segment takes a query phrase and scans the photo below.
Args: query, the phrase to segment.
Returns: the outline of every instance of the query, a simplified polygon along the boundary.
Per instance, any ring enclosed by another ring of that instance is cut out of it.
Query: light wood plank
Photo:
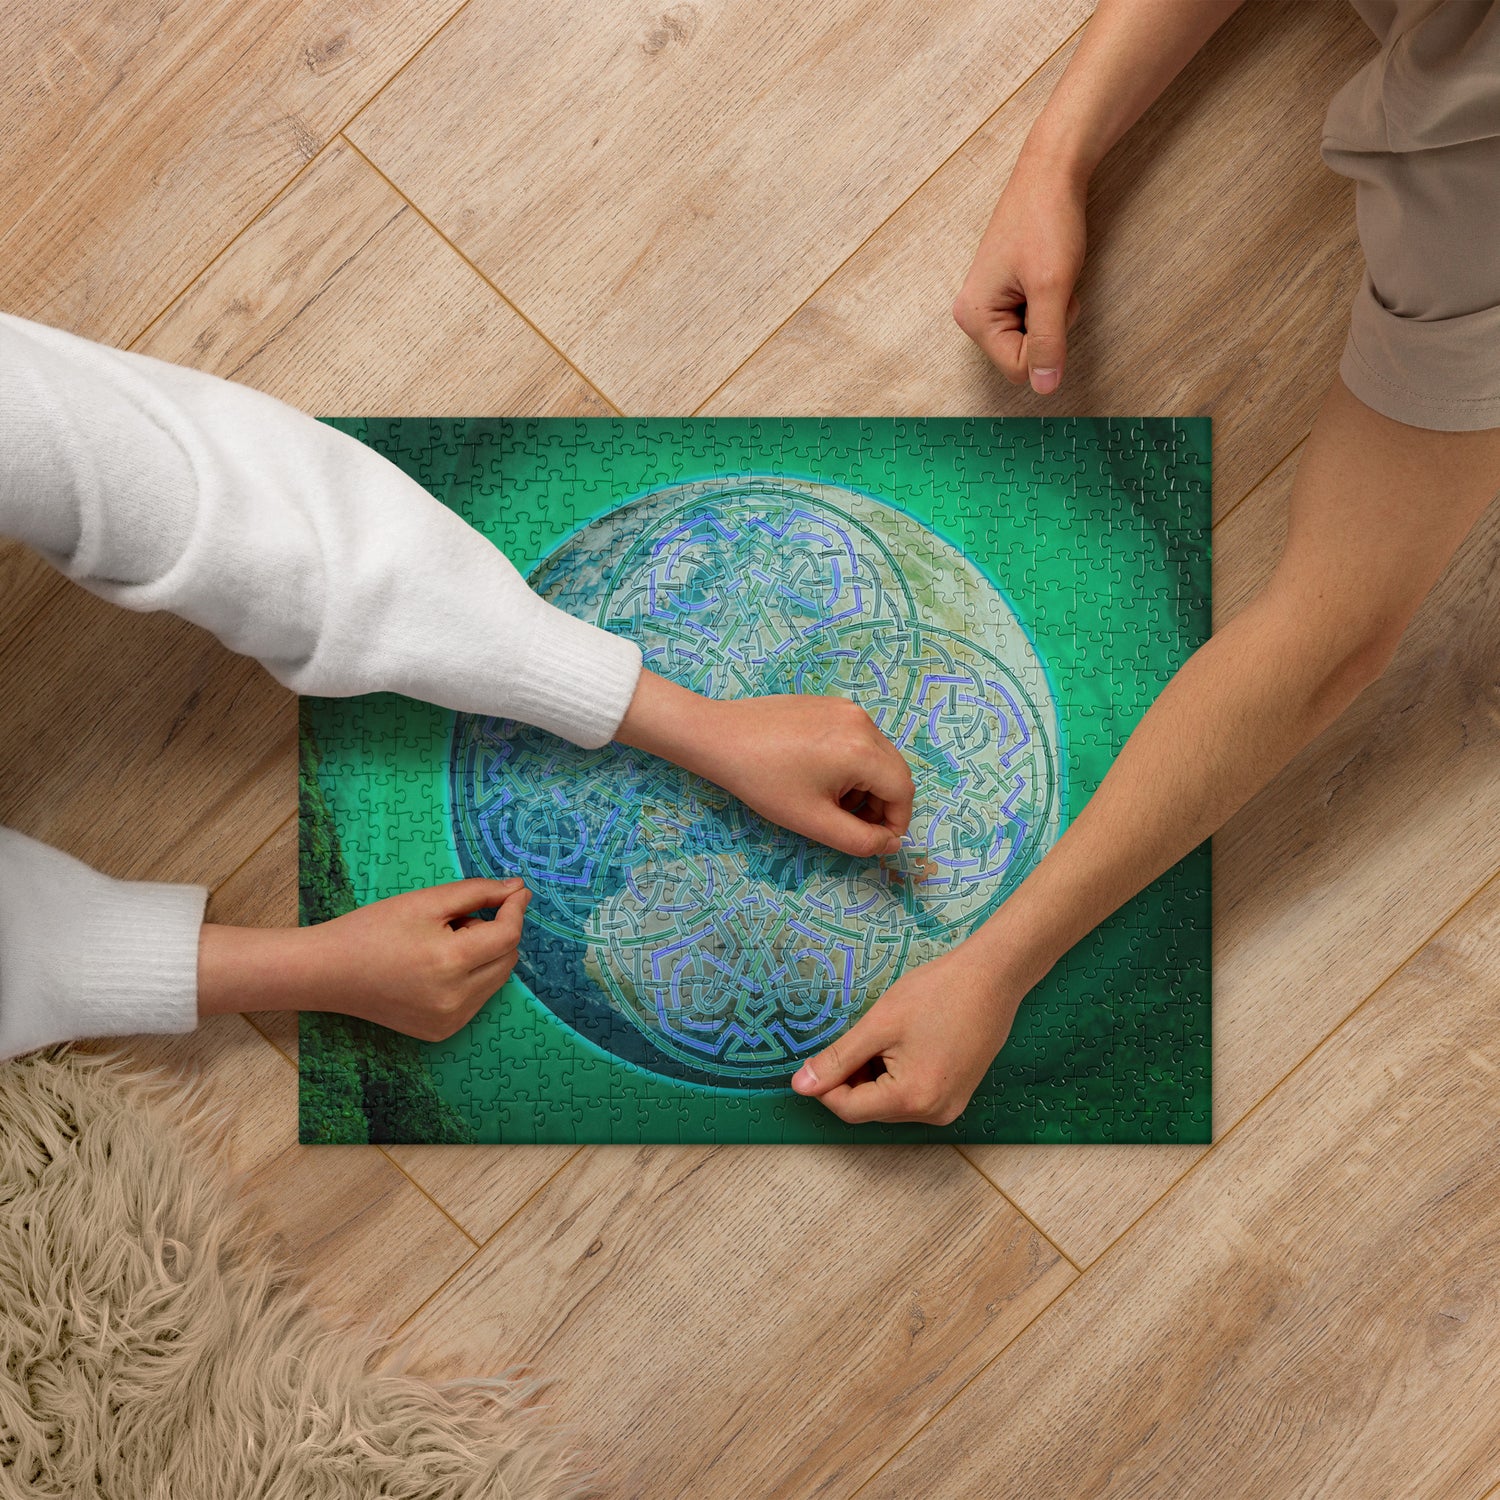
[[[130,1038],[126,1045],[132,1058],[202,1082],[209,1104],[223,1108],[232,1166],[283,1242],[291,1260],[306,1272],[318,1301],[366,1326],[390,1333],[475,1251],[474,1244],[375,1147],[308,1147],[296,1144],[296,1075],[283,1056],[240,1017],[216,1017],[187,1036]]]
[[[1148,1218],[1047,1312],[865,1489],[860,1500],[904,1500],[910,1496],[1226,1496],[1480,1496],[1500,1475],[1500,1301],[1493,1295],[1500,1241],[1500,1052],[1494,1020],[1500,997],[1500,880],[1494,881]]]
[[[1214,512],[1224,514],[1308,431],[1345,336],[1347,312],[1361,269],[1348,184],[1321,166],[1316,148],[1325,101],[1372,51],[1371,35],[1352,11],[1285,2],[1244,8],[1102,165],[1090,193],[1088,257],[1078,291],[1084,312],[1072,332],[1064,387],[1047,401],[1009,385],[955,326],[948,312],[1025,136],[1072,52],[1058,55],[893,217],[702,409],[709,414],[803,413],[996,414],[1199,413],[1214,416]]]
[[[369,0],[353,8],[339,0],[257,0],[229,6],[209,0],[183,0],[169,6],[108,6],[96,0],[25,1],[8,6],[0,53],[0,112],[6,120],[0,163],[0,307],[109,342],[125,344],[227,243],[459,7],[461,0]]]
[[[895,0],[745,0],[655,8],[531,6],[476,0],[347,131],[352,139],[614,403],[631,412],[689,410],[738,364],[1006,98],[1085,17],[1087,0],[1038,7],[1025,0],[952,0],[916,8]]]
[[[425,413],[575,415],[608,414],[595,392],[344,141],[337,141],[194,283],[135,348],[252,385],[319,414]]]
[[[948,1148],[740,1148],[733,1150],[587,1148],[420,1314],[407,1332],[423,1352],[417,1367],[433,1375],[489,1365],[521,1348],[538,1367],[567,1378],[554,1393],[556,1418],[573,1424],[603,1470],[603,1490],[618,1495],[843,1495],[926,1420],[988,1356],[1063,1289],[1076,1273]]]
[[[234,655],[201,629],[166,614],[132,615],[64,581],[19,627],[0,634],[0,678],[7,686],[0,704],[0,822],[61,847],[117,877],[218,884],[277,828],[294,800],[294,698],[255,663]]]
[[[474,1239],[482,1243],[490,1239],[563,1169],[579,1148],[563,1145],[518,1145],[510,1146],[396,1146],[384,1148],[388,1155]]]
[[[265,927],[298,925],[298,831],[294,786],[292,807],[270,837],[211,893],[206,914],[209,921],[231,925]]]
[[[1413,622],[1388,674],[1229,823],[1214,841],[1214,1129],[1222,1136],[1500,866],[1500,718],[1493,713],[1494,666],[1500,651],[1500,504],[1480,521]],[[1085,1148],[971,1147],[970,1156],[1076,1262],[1087,1265],[1202,1155],[1202,1148]],[[1222,623],[1247,602],[1273,569],[1281,545],[1296,455],[1292,455],[1215,533],[1216,618]]]

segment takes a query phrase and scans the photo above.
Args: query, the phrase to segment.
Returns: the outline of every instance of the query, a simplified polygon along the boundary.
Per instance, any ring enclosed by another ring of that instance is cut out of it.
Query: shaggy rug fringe
[[[256,1214],[229,1181],[214,1118],[197,1091],[111,1056],[60,1048],[0,1064],[0,1496],[167,1500],[572,1500],[594,1493],[563,1438],[531,1404],[541,1383],[514,1375],[437,1386],[401,1372],[386,1341],[329,1324],[314,1309]]]

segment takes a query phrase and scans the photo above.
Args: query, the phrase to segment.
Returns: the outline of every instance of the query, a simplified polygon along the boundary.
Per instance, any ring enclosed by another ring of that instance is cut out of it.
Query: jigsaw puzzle
[[[1088,799],[1141,714],[1209,630],[1209,425],[1206,419],[341,419],[332,423],[387,456],[502,548],[544,598],[639,643],[650,669],[705,694],[834,693],[858,701],[907,756],[917,787],[913,824],[900,856],[857,861],[776,828],[709,783],[625,746],[585,751],[522,723],[448,711],[392,695],[302,700],[301,917],[308,923],[403,890],[474,875],[522,875],[533,893],[515,976],[455,1038],[427,1045],[346,1018],[308,1013],[302,1019],[301,1137],[305,1142],[999,1141],[1204,1142],[1210,1139],[1209,849],[1205,843],[1074,948],[1023,1003],[1011,1035],[965,1113],[951,1126],[849,1125],[787,1086],[797,1066],[846,1029],[908,968],[955,944],[1003,903]]]

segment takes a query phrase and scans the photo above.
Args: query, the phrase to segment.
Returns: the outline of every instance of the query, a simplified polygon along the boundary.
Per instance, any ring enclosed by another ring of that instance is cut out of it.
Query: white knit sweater
[[[256,657],[281,683],[300,692],[332,696],[388,689],[453,708],[519,718],[590,747],[611,739],[634,693],[641,660],[636,646],[564,614],[534,595],[502,553],[402,472],[361,444],[263,393],[0,313],[0,535],[20,538],[83,587],[127,609],[172,611],[212,631],[231,649]],[[0,1057],[75,1036],[193,1028],[198,936],[207,894],[204,887],[119,881],[13,831],[0,829]]]

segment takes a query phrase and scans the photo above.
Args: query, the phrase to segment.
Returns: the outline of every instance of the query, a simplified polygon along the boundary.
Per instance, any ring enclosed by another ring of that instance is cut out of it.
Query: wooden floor
[[[418,1368],[446,1375],[524,1364],[560,1378],[552,1399],[601,1464],[608,1493],[631,1497],[1500,1496],[1500,507],[1493,507],[1424,608],[1390,673],[1215,840],[1216,1138],[1213,1148],[302,1149],[294,1143],[293,1031],[233,1017],[139,1053],[202,1073],[234,1110],[238,1158],[329,1305],[415,1340]],[[181,0],[157,7],[21,0],[5,16],[0,307],[253,384],[319,413],[1026,413],[1042,408],[992,374],[946,312],[1008,166],[1077,39],[1087,0],[774,0],[526,5],[489,0]],[[1373,49],[1348,7],[1324,0],[1242,12],[1108,162],[1094,192],[1083,306],[1060,411],[1214,416],[1217,619],[1239,609],[1273,566],[1298,451],[1335,364],[1360,267],[1348,190],[1316,158],[1325,100]],[[217,920],[294,921],[293,700],[259,669],[183,623],[113,611],[0,544],[0,819],[125,876],[208,883]]]

